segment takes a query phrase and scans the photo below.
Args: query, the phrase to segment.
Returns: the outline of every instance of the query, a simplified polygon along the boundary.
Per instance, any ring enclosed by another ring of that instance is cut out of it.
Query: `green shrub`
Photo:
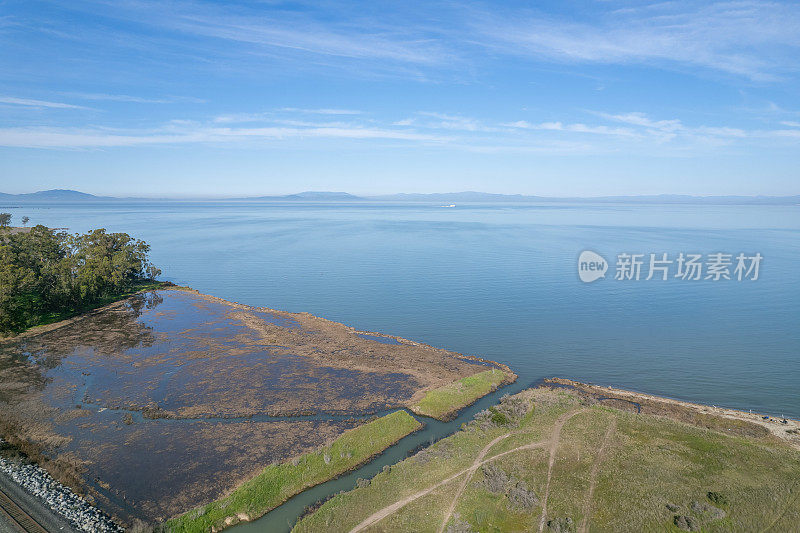
[[[489,409],[492,414],[491,420],[495,425],[499,426],[503,426],[508,425],[511,421],[510,417],[505,413],[493,406]]]
[[[724,494],[717,492],[710,491],[706,494],[709,501],[716,505],[723,506],[728,506],[729,502],[728,498]]]

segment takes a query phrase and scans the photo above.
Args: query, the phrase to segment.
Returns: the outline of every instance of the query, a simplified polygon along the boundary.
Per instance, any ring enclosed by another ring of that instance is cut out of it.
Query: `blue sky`
[[[795,2],[639,2],[627,1],[485,2],[226,2],[121,0],[52,2],[0,1],[0,191],[17,193],[50,188],[70,188],[98,194],[150,196],[216,196],[289,193],[304,190],[341,190],[359,193],[474,191],[550,195],[658,194],[800,194],[800,5]]]

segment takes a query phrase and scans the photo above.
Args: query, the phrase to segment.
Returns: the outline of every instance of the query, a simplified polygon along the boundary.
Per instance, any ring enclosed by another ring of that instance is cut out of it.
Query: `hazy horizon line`
[[[176,195],[167,193],[163,195],[140,195],[124,194],[110,195],[89,193],[72,189],[63,189],[57,188],[20,193],[12,193],[0,192],[0,197],[29,197],[39,195],[72,195],[87,199],[140,200],[238,200],[274,198],[296,199],[308,195],[309,199],[342,198],[372,200],[396,197],[432,197],[468,195],[492,197],[523,198],[532,198],[550,200],[567,200],[578,199],[582,200],[603,199],[669,198],[704,199],[790,199],[800,196],[800,193],[790,194],[718,194],[657,193],[623,194],[606,194],[585,196],[565,195],[545,195],[526,193],[491,192],[471,190],[436,192],[421,192],[353,193],[342,191],[318,190],[309,190],[290,193],[250,193],[222,195]]]

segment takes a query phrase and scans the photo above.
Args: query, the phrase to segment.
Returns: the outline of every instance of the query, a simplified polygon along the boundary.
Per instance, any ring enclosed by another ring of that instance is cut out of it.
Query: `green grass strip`
[[[493,387],[497,387],[504,381],[505,375],[500,369],[492,369],[472,375],[434,390],[428,391],[423,399],[416,405],[411,408],[415,413],[439,419],[444,419],[492,391]]]
[[[417,420],[405,411],[397,411],[345,432],[330,445],[314,452],[306,453],[293,461],[268,466],[260,473],[234,490],[229,496],[188,512],[167,522],[167,530],[174,532],[209,532],[212,527],[224,527],[226,518],[232,517],[231,523],[238,523],[237,514],[244,513],[251,519],[259,517],[305,489],[324,482],[355,468],[422,426]]]

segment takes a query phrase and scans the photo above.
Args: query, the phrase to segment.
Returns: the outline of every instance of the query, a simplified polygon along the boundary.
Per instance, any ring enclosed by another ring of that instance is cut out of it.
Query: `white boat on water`
[[[449,205],[445,205],[439,206],[442,208],[453,208],[457,206],[455,204],[451,204]]]

